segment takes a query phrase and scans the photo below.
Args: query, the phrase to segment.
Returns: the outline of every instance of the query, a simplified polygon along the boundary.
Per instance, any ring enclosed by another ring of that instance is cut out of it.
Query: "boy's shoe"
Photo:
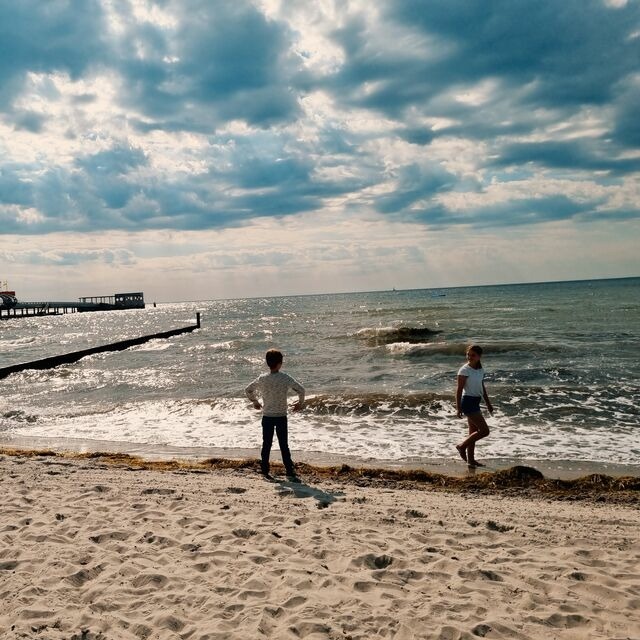
[[[296,483],[300,483],[302,482],[300,478],[294,473],[286,475],[288,481]]]

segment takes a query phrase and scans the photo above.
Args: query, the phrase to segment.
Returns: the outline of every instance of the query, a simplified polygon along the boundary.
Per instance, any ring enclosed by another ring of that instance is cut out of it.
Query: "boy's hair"
[[[282,352],[276,349],[271,349],[266,352],[266,362],[270,369],[275,368],[278,364],[283,362],[283,356]]]

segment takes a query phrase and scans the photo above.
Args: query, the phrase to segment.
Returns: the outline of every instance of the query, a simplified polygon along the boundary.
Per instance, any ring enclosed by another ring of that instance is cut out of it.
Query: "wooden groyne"
[[[196,313],[196,324],[163,332],[156,333],[77,351],[0,368],[0,380],[13,373],[29,369],[44,369],[53,368],[61,365],[75,362],[84,357],[102,352],[124,350],[133,346],[139,345],[154,339],[164,339],[199,329],[201,325],[199,312]]]

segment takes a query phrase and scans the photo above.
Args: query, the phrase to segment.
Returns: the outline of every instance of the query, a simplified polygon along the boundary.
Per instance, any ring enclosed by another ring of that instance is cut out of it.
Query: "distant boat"
[[[446,294],[441,292],[432,292],[431,297],[446,297]]]

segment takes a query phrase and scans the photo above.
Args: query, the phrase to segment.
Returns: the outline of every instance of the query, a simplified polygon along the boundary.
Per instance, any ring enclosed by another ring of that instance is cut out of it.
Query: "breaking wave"
[[[388,352],[394,355],[413,357],[436,355],[447,355],[464,356],[470,342],[439,342],[431,343],[404,341],[388,341],[385,346]],[[547,352],[556,352],[561,350],[559,346],[549,345],[543,345],[533,342],[502,342],[498,343],[481,343],[486,356],[493,354],[516,353],[520,352],[529,354],[542,351]]]
[[[343,416],[392,415],[400,417],[435,415],[445,412],[451,413],[452,407],[452,395],[433,393],[391,394],[374,392],[370,393],[351,394],[347,393],[335,395],[323,394],[312,396],[305,400],[305,411],[316,415],[333,416]]]
[[[412,343],[422,342],[429,339],[433,336],[443,332],[442,331],[423,327],[368,327],[360,329],[355,334],[358,338],[377,343],[391,343],[400,341]]]

